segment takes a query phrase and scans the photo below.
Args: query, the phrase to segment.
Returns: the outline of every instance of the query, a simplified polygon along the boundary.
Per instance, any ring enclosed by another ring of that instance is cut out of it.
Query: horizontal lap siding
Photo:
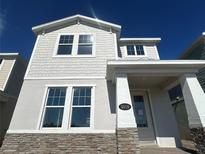
[[[28,73],[28,77],[66,77],[87,76],[105,76],[106,72],[106,60],[115,58],[114,39],[114,34],[100,29],[80,24],[81,25],[74,25],[54,31],[40,36],[33,58],[30,69]],[[53,57],[52,58],[57,38],[59,33],[93,33],[96,38],[96,57],[70,57],[64,58],[57,57]]]
[[[13,64],[14,60],[9,59],[5,59],[2,64],[2,66],[0,70],[0,89],[3,89],[4,88],[4,84],[6,84],[8,76],[9,76],[10,70]]]
[[[127,53],[126,48],[126,46],[121,46],[119,51],[118,52],[119,57],[123,59],[128,59],[143,60],[150,60],[154,59],[155,60],[159,60],[158,52],[156,47],[153,45],[146,45],[144,46],[146,53],[147,51],[147,56],[142,58],[143,57],[136,57],[138,56],[134,57],[126,57],[126,51]]]

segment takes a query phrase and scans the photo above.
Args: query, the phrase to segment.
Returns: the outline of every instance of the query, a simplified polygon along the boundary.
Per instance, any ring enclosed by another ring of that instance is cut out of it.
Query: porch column
[[[117,119],[117,128],[135,128],[137,127],[134,114],[131,98],[128,82],[127,75],[125,74],[117,74],[116,79],[116,98],[117,104],[116,102]],[[120,109],[120,105],[122,104],[126,104],[130,105],[131,108],[127,110]]]
[[[116,77],[116,102],[117,122],[117,127],[116,129],[117,137],[118,153],[136,153],[136,154],[140,153],[139,142],[137,127],[134,114],[131,98],[130,93],[128,82],[127,74],[117,74]]]
[[[197,78],[195,74],[187,74],[181,77],[181,85],[185,103],[186,108],[188,117],[189,125],[191,131],[191,135],[195,143],[197,148],[199,151],[199,153],[205,153],[205,94],[199,83]]]

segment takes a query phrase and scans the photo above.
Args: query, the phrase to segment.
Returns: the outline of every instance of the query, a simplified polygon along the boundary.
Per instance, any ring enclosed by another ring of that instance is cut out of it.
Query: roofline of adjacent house
[[[201,40],[205,39],[205,32],[202,32],[202,35],[197,38],[191,45],[191,46],[188,47],[179,57],[179,59],[182,59],[186,57],[186,55],[188,55],[191,51],[192,53],[191,49],[198,44]]]
[[[90,22],[100,25],[106,26],[114,29],[118,31],[121,31],[121,26],[117,24],[112,23],[105,21],[95,18],[93,18],[85,16],[78,14],[76,15],[75,15],[68,17],[53,21],[43,24],[32,27],[32,31],[35,33],[36,33],[40,31],[44,30],[51,27],[60,25],[62,23],[73,21],[77,19],[78,18],[79,18],[90,21]]]
[[[120,38],[120,41],[123,42],[146,42],[159,43],[161,40],[161,38]]]
[[[5,53],[0,53],[0,56],[18,56],[20,54],[18,53],[9,53],[3,52]]]

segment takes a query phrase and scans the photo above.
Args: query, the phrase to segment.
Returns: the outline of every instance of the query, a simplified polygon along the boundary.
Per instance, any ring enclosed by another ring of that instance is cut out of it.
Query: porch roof
[[[205,60],[151,60],[148,61],[144,60],[118,60],[111,60],[107,62],[107,79],[110,80],[108,79],[112,80],[115,76],[116,73],[138,74],[149,74],[156,76],[160,75],[173,76],[177,76],[189,73],[197,73],[199,69],[205,67]]]

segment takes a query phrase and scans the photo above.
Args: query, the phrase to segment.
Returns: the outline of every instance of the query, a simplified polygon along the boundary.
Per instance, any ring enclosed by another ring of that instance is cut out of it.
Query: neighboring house
[[[205,60],[205,32],[203,32],[201,36],[187,49],[186,50],[180,57],[180,59],[186,59],[201,60]],[[205,67],[201,69],[200,70],[197,74],[197,77],[205,93]]]
[[[200,86],[195,74],[199,69],[205,66],[205,61],[199,60],[160,60],[157,48],[160,38],[121,38],[121,26],[100,20],[80,15],[76,15],[37,26],[32,28],[33,32],[37,35],[37,39],[32,54],[21,91],[6,138],[2,147],[2,151],[10,150],[13,152],[32,152],[39,153],[43,152],[94,153],[139,153],[139,147],[149,145],[157,145],[161,147],[175,147],[181,145],[177,124],[168,93],[169,89],[180,83],[181,85],[188,116],[190,128],[205,127],[205,94]]]
[[[17,100],[20,91],[27,65],[27,63],[22,59],[18,53],[0,53],[0,145],[6,132],[9,126]]]

